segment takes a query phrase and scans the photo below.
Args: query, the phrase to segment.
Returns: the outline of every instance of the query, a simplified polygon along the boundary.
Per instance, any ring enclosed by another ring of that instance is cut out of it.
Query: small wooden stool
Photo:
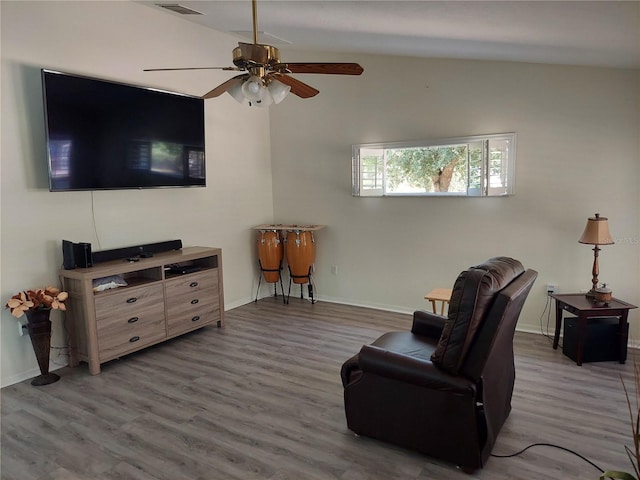
[[[437,314],[436,306],[436,302],[439,301],[441,302],[440,315],[444,315],[444,310],[445,304],[449,304],[452,293],[452,289],[448,288],[436,288],[426,294],[424,298],[431,302],[434,314]]]

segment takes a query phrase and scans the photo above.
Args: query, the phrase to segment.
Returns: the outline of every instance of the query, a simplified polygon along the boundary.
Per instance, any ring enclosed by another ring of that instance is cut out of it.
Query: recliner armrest
[[[437,339],[440,338],[446,319],[446,317],[434,314],[421,310],[416,310],[413,315],[413,323],[411,332],[418,335],[422,335]]]
[[[373,373],[388,378],[432,389],[468,395],[475,395],[475,385],[470,381],[462,377],[455,377],[441,370],[428,360],[390,351],[371,345],[366,345],[361,348],[358,358],[361,370],[366,373]]]
[[[341,379],[344,388],[353,380],[355,375],[361,375],[361,370],[359,364],[359,355],[357,354],[345,361],[341,368]]]

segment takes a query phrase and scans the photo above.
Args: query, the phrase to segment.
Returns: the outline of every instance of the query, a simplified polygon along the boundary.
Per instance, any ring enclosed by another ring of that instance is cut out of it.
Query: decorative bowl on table
[[[596,302],[604,304],[608,304],[612,299],[612,293],[611,289],[606,286],[606,284],[602,284],[602,285],[594,290],[594,297]]]

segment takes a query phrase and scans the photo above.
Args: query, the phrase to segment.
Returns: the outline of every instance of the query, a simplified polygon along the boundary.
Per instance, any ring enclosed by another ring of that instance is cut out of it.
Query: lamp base
[[[585,294],[585,296],[586,298],[595,299],[595,291],[592,289]]]

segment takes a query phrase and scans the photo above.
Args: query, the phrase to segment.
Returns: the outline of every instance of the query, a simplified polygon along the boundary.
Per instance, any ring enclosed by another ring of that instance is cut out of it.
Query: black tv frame
[[[49,183],[49,191],[76,191],[196,187],[206,187],[206,174],[204,100],[200,97],[148,87],[58,71],[41,68]],[[58,156],[55,151],[58,145],[63,145],[66,153]],[[63,98],[53,98],[62,92]]]

